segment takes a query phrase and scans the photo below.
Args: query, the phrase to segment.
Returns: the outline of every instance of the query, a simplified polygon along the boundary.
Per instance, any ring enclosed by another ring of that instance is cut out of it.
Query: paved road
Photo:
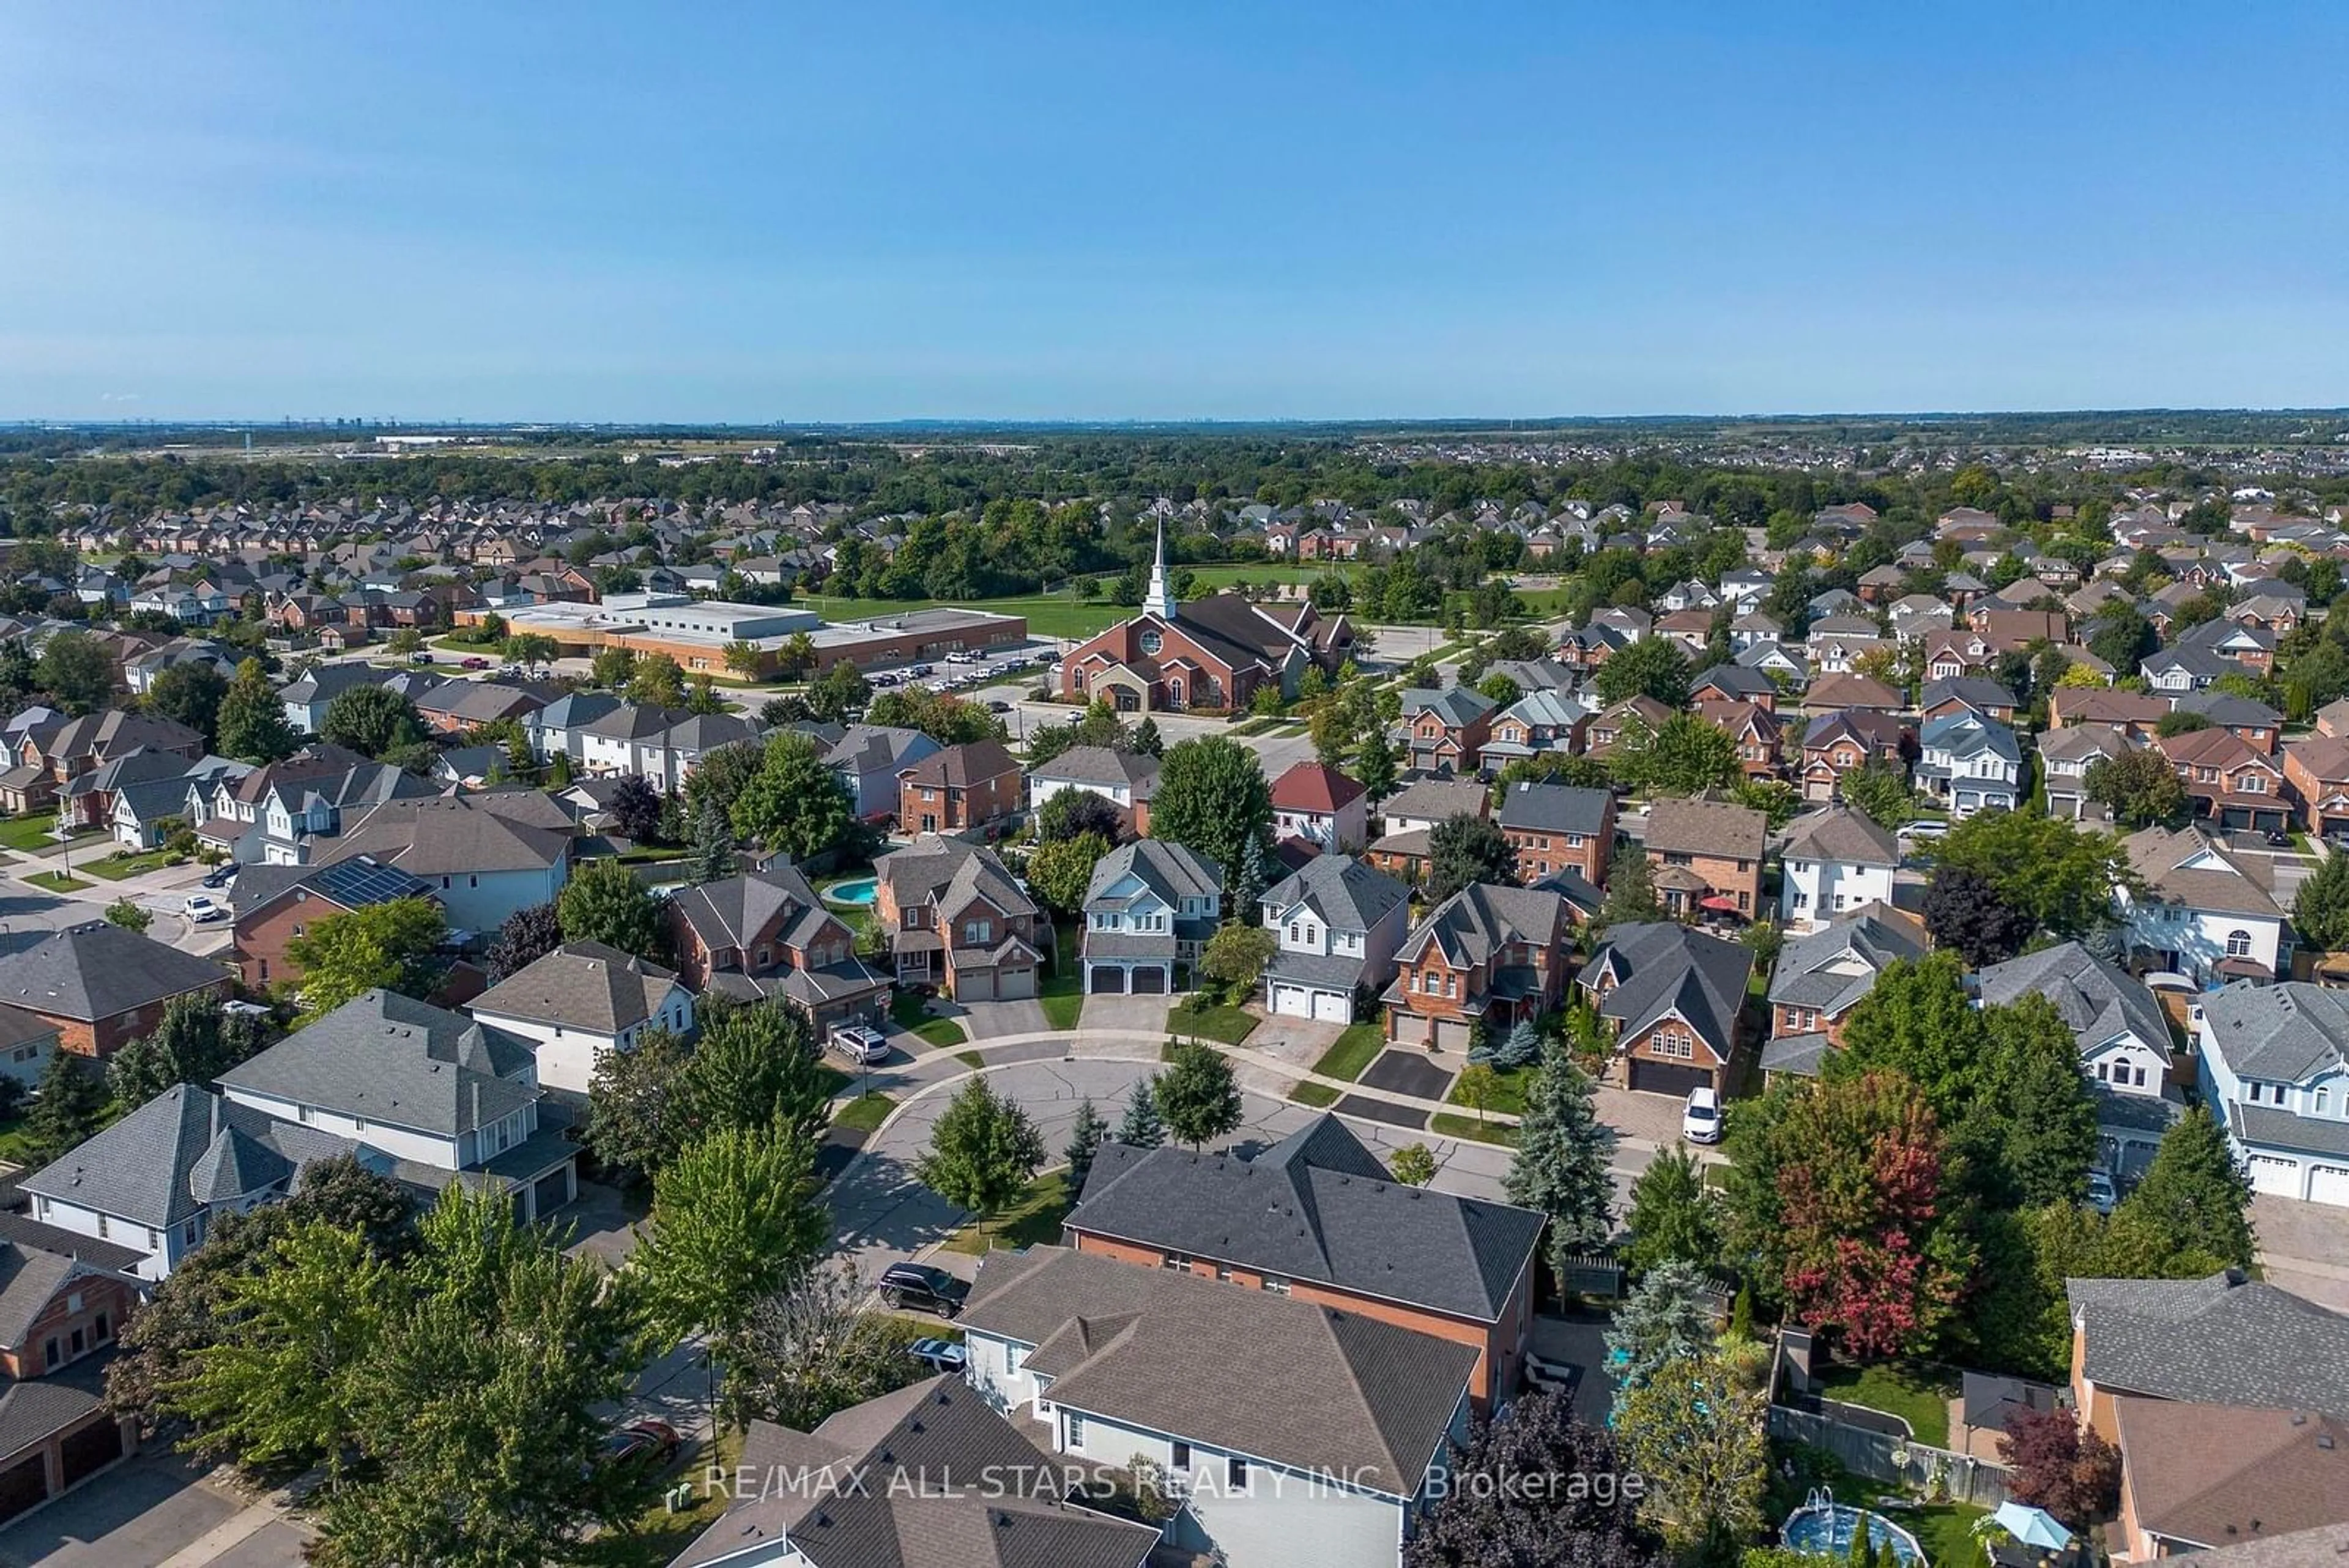
[[[53,858],[36,859],[18,856],[0,869],[0,953],[16,951],[49,933],[101,918],[106,907],[125,895],[155,917],[148,933],[157,940],[200,955],[224,951],[231,939],[226,919],[198,926],[179,913],[188,894],[197,888],[207,867],[191,863],[114,882],[90,877],[88,886],[62,895],[27,885],[20,878],[29,873],[56,867],[61,863]],[[75,847],[74,861],[78,867],[108,851],[87,840]]]

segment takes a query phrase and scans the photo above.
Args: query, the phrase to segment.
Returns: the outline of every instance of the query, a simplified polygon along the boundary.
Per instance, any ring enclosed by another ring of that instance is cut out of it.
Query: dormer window
[[[1140,650],[1145,655],[1155,656],[1161,651],[1163,645],[1163,638],[1156,629],[1145,629],[1140,634],[1139,642]]]

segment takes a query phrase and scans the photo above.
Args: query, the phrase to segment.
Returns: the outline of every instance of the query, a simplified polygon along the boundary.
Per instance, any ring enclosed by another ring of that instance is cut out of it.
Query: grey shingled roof
[[[1530,1210],[1400,1185],[1338,1118],[1324,1115],[1252,1160],[1166,1147],[1150,1151],[1106,1143],[1095,1160],[1080,1205],[1067,1221],[1072,1227],[1482,1321],[1499,1317],[1538,1239],[1542,1217]]]
[[[365,855],[419,877],[465,875],[469,873],[548,869],[569,854],[572,839],[567,819],[560,829],[524,820],[499,794],[392,801],[378,807],[336,839],[318,846],[321,864]],[[560,816],[560,806],[533,791],[529,798],[543,801]]]
[[[1407,886],[1349,855],[1327,854],[1316,857],[1265,893],[1263,904],[1281,913],[1302,904],[1334,929],[1366,933],[1408,897]]]
[[[2339,1568],[2349,1560],[2349,1522],[2284,1533],[2271,1538],[2209,1551],[2196,1551],[2170,1560],[2180,1568]]]
[[[2349,1067],[2349,995],[2301,981],[2260,986],[2240,981],[2202,997],[2208,1044],[2241,1077],[2299,1084],[2318,1072]]]
[[[1973,979],[1982,1002],[2004,1006],[2033,993],[2047,996],[2085,1048],[2127,1032],[2158,1050],[2167,1050],[2171,1040],[2166,1013],[2147,986],[2074,941],[1982,968]]]
[[[0,1002],[80,1022],[94,1022],[222,982],[228,974],[216,961],[200,958],[109,922],[94,921],[47,937],[0,961]]]
[[[1521,780],[1505,791],[1493,816],[1504,827],[1598,836],[1602,830],[1611,801],[1607,790]]]
[[[59,1289],[78,1273],[90,1272],[70,1256],[31,1247],[11,1241],[0,1241],[0,1348],[22,1349],[32,1328]]]
[[[1130,788],[1141,798],[1149,797],[1160,772],[1159,759],[1146,754],[1097,746],[1079,746],[1030,770],[1030,776],[1041,779]]]
[[[1223,874],[1214,861],[1173,840],[1144,838],[1118,846],[1095,864],[1085,900],[1088,909],[1108,898],[1109,890],[1129,875],[1134,876],[1173,909],[1184,898],[1219,899],[1223,889]]]
[[[1477,883],[1467,886],[1436,907],[1413,929],[1397,957],[1405,963],[1416,963],[1432,942],[1454,968],[1484,963],[1513,942],[1547,947],[1572,924],[1564,898],[1546,890]]]
[[[1591,970],[1611,969],[1618,981],[1599,1006],[1601,1016],[1621,1021],[1625,1035],[1638,1034],[1671,1012],[1680,1014],[1724,1061],[1733,1048],[1736,1022],[1751,971],[1753,953],[1744,944],[1699,932],[1672,921],[1630,923],[1610,929],[1606,943],[1592,960]]]
[[[1842,915],[1817,930],[1787,942],[1781,952],[1767,999],[1774,1004],[1818,1009],[1831,1017],[1839,1017],[1870,992],[1878,974],[1891,962],[1922,957],[1923,945],[1902,928],[1865,909]]]
[[[278,1121],[255,1108],[235,1105],[201,1086],[178,1085],[109,1126],[21,1182],[22,1189],[161,1230],[194,1216],[212,1198],[198,1193],[198,1168],[206,1169],[205,1186],[217,1196],[222,1180],[238,1172],[263,1173],[263,1163],[257,1157],[225,1168],[222,1158],[207,1159],[218,1140],[236,1136],[261,1144],[283,1158],[286,1170],[354,1148],[347,1139],[295,1123]]]
[[[100,1406],[97,1396],[65,1382],[38,1381],[15,1384],[0,1394],[0,1459],[11,1459],[88,1417]]]
[[[1021,1253],[996,1252],[983,1262],[961,1320],[965,1327],[1035,1347],[1029,1365],[1054,1377],[1050,1397],[1058,1405],[1298,1469],[1346,1474],[1360,1485],[1393,1496],[1413,1496],[1466,1390],[1478,1350],[1340,1309],[1172,1271],[1140,1268],[1098,1254],[1040,1246]]]
[[[2075,1319],[2085,1328],[2084,1374],[2089,1380],[2114,1391],[2213,1404],[2349,1412],[2349,1320],[2298,1296],[2230,1271],[2191,1281],[2066,1280],[2066,1293]]]
[[[675,972],[599,941],[564,942],[472,1000],[467,1008],[477,1016],[486,1013],[553,1023],[604,1034],[616,1034],[639,1025],[657,1013],[678,982]]]
[[[459,1014],[381,989],[369,991],[220,1076],[221,1085],[450,1137],[498,1121],[537,1098],[535,1090],[517,1077],[535,1059],[528,1045]]]

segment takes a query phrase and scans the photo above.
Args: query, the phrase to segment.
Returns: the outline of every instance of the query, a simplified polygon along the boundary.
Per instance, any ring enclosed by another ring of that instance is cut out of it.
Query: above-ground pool
[[[840,883],[825,890],[823,897],[829,902],[854,906],[868,906],[874,902],[876,891],[876,878],[868,877]]]
[[[1880,1554],[1889,1548],[1895,1561],[1908,1568],[1926,1563],[1926,1558],[1914,1536],[1879,1513],[1837,1502],[1822,1490],[1815,1490],[1806,1504],[1789,1516],[1780,1529],[1782,1543],[1789,1549],[1837,1561],[1846,1560],[1859,1530],[1865,1528]]]

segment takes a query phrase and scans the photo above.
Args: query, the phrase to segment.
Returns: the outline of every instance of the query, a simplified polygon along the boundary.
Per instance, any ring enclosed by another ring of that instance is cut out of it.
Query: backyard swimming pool
[[[823,896],[829,902],[852,906],[869,906],[874,903],[876,893],[876,879],[869,877],[840,883],[826,890]]]
[[[1790,1549],[1839,1561],[1846,1559],[1859,1530],[1865,1528],[1880,1553],[1889,1549],[1896,1561],[1906,1568],[1921,1568],[1927,1560],[1914,1536],[1879,1513],[1837,1502],[1822,1490],[1815,1490],[1805,1505],[1787,1517],[1780,1531],[1783,1544]]]

